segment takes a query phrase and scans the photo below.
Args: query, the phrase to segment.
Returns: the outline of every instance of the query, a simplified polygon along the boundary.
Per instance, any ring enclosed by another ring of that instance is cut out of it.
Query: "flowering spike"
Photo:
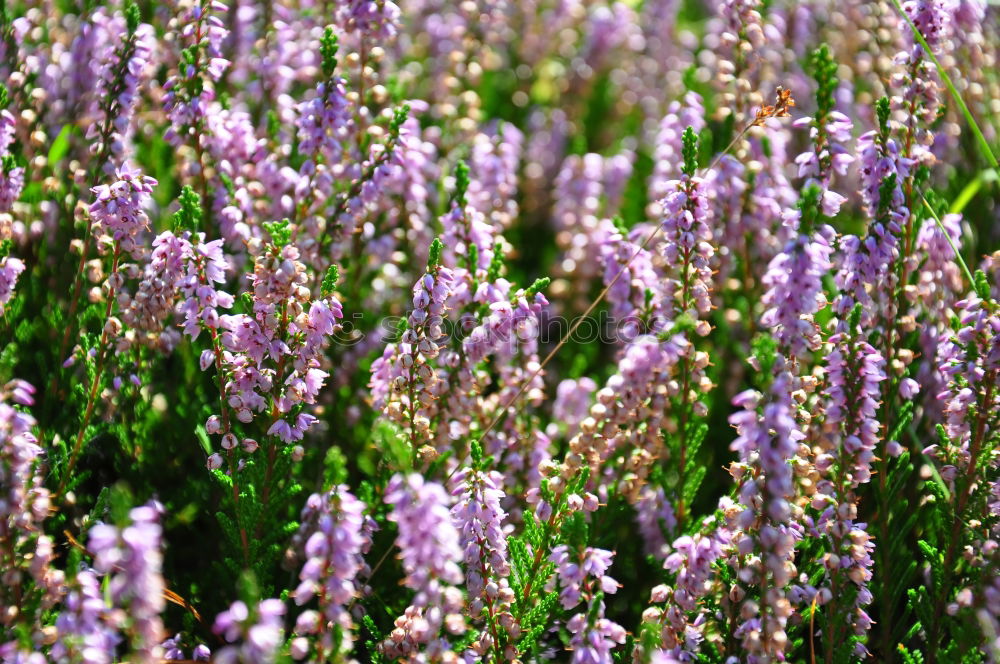
[[[880,133],[883,137],[888,136],[889,128],[890,105],[888,97],[880,97],[876,103],[876,112],[878,120]]]
[[[441,253],[443,249],[443,245],[440,239],[435,238],[430,245],[427,268],[427,272],[433,272],[441,265]]]
[[[271,237],[274,244],[277,248],[282,248],[288,245],[291,241],[292,231],[290,227],[290,223],[288,219],[284,219],[279,222],[266,222],[262,225]]]
[[[689,126],[685,129],[682,139],[683,143],[682,153],[684,162],[683,169],[683,173],[690,177],[694,175],[697,169],[698,139],[693,127]]]
[[[325,75],[329,78],[334,74],[337,66],[337,60],[336,56],[339,48],[338,39],[331,27],[326,27],[323,35],[320,41],[320,51],[322,59],[322,68]]]
[[[338,265],[332,264],[328,269],[322,282],[321,289],[321,294],[325,297],[332,295],[339,280],[340,276]]]
[[[197,231],[200,227],[203,213],[199,196],[190,185],[185,185],[178,199],[180,206],[179,210],[174,214],[174,222],[173,226],[175,231],[189,231],[193,233]]]
[[[991,291],[988,278],[983,270],[977,270],[974,275],[975,282],[974,286],[976,292],[980,299],[987,301],[991,299]]]
[[[394,135],[398,136],[401,128],[408,118],[411,108],[409,104],[403,104],[395,109],[393,113],[393,118],[390,125],[390,132]]]
[[[855,330],[859,328],[863,308],[860,303],[856,303],[851,310],[848,317],[849,330]]]
[[[455,199],[459,205],[464,207],[466,203],[466,194],[468,190],[470,182],[469,175],[469,167],[464,160],[460,160],[456,165],[455,170]]]
[[[837,65],[832,56],[828,44],[823,44],[811,54],[810,63],[812,67],[812,73],[817,85],[816,99],[817,103],[817,116],[826,118],[834,108],[834,97],[838,82],[836,77]]]
[[[535,295],[547,288],[552,279],[546,277],[536,279],[532,285],[527,290],[527,295],[530,297]]]
[[[822,189],[815,183],[809,183],[802,191],[801,198],[798,203],[798,207],[800,211],[799,232],[806,235],[810,234],[815,227],[821,213],[821,203]]]
[[[468,268],[473,271],[475,270],[479,263],[479,250],[477,245],[473,243],[468,246],[468,259],[466,263]]]
[[[133,1],[129,0],[125,3],[124,12],[126,19],[128,33],[131,35],[135,34],[141,21],[141,16],[139,7]]]
[[[492,283],[497,281],[500,277],[503,271],[504,265],[504,256],[502,243],[498,240],[493,247],[493,253],[489,268],[487,272],[487,280]]]

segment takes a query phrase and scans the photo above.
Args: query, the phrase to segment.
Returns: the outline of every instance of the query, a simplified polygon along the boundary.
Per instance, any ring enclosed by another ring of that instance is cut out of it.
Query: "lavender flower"
[[[25,267],[23,261],[11,256],[5,256],[0,259],[0,316],[4,312],[4,307],[12,298],[18,276],[24,271]]]
[[[0,388],[0,540],[5,544],[0,549],[0,564],[4,570],[3,585],[0,589],[0,602],[9,607],[21,605],[29,607],[37,600],[40,611],[50,608],[60,596],[64,577],[61,571],[51,566],[54,556],[53,541],[42,532],[43,522],[48,515],[50,500],[49,491],[44,487],[43,476],[38,467],[43,451],[32,432],[36,422],[32,416],[16,407],[34,405],[34,388],[24,381],[14,380]],[[13,615],[8,620],[19,618],[24,625],[39,629],[41,616],[28,612],[21,616]]]
[[[105,52],[97,75],[95,99],[100,107],[100,119],[87,128],[87,138],[95,141],[90,148],[97,154],[98,166],[110,173],[115,164],[121,160],[133,118],[134,107],[139,94],[139,87],[152,54],[154,34],[153,26],[138,23],[138,8],[130,5],[126,10],[125,20],[118,19],[111,24],[102,26],[110,43],[103,45]]]
[[[137,249],[136,239],[139,234],[148,227],[149,220],[144,209],[148,206],[153,188],[157,183],[155,179],[142,175],[140,171],[125,165],[116,171],[116,181],[110,185],[100,185],[91,189],[96,198],[88,209],[97,234],[108,234],[125,252],[132,253]]]
[[[989,422],[997,414],[995,405],[1000,399],[1000,318],[992,301],[984,301],[973,295],[956,304],[960,312],[960,326],[940,348],[939,357],[943,371],[949,378],[948,388],[937,397],[945,401],[947,444],[945,448],[934,445],[927,447],[925,452],[938,459],[943,466],[943,475],[953,488],[957,475],[975,471],[976,458],[990,448],[984,438],[992,429],[978,421]]]
[[[524,137],[516,127],[509,123],[498,123],[486,133],[477,134],[470,154],[470,170],[472,178],[469,184],[468,195],[470,205],[485,215],[495,228],[504,228],[510,225],[517,216],[518,210],[517,196],[518,170]]]
[[[485,588],[487,596],[499,593],[495,586],[509,574],[506,538],[501,525],[507,514],[500,505],[505,495],[502,489],[503,476],[495,471],[483,472],[465,468],[454,476],[452,494],[458,498],[451,510],[453,518],[458,528],[464,552],[464,561],[467,567],[466,588],[471,595],[481,595]]]
[[[818,329],[812,316],[825,305],[826,301],[822,280],[831,267],[833,229],[825,224],[810,235],[808,229],[800,228],[797,234],[771,262],[763,279],[765,290],[762,301],[766,309],[761,318],[762,325],[772,328],[779,343],[793,357],[805,357],[807,353],[818,349],[820,341]],[[796,224],[803,211],[789,217]],[[816,205],[807,201],[804,206]]]
[[[817,85],[816,99],[817,109],[815,117],[807,117],[796,120],[793,125],[797,127],[809,127],[812,149],[802,153],[794,160],[798,167],[798,177],[807,177],[806,186],[816,182],[822,190],[822,209],[826,216],[835,216],[846,198],[831,189],[831,180],[835,174],[843,176],[854,159],[844,144],[850,139],[853,126],[849,118],[841,112],[834,110],[837,66],[828,49],[824,44],[812,54],[811,62]]]
[[[778,366],[779,372],[771,387],[771,400],[764,405],[762,415],[755,410],[762,395],[751,391],[738,394],[733,403],[745,409],[729,417],[739,436],[730,446],[740,458],[731,466],[730,473],[740,482],[739,501],[743,510],[735,516],[733,541],[736,549],[743,556],[756,551],[760,558],[744,565],[738,570],[740,581],[759,587],[758,596],[743,603],[740,614],[743,621],[735,631],[747,651],[763,658],[782,658],[788,645],[787,624],[793,610],[785,591],[795,575],[794,546],[801,533],[796,521],[792,500],[795,492],[791,462],[798,452],[799,442],[805,437],[793,416],[790,393],[787,387],[788,373]]]
[[[907,156],[919,161],[929,158],[934,160],[927,147],[932,139],[930,128],[935,119],[939,102],[939,94],[936,68],[921,44],[914,38],[911,30],[905,30],[910,48],[896,55],[896,63],[902,66],[903,71],[895,76],[893,81],[894,87],[902,93],[893,99],[894,107],[903,110],[906,136],[903,141],[908,150]],[[951,16],[954,11],[950,3],[944,0],[909,0],[902,3],[904,12],[923,37],[932,52],[939,52],[950,25]]]
[[[183,51],[177,73],[170,77],[163,86],[166,91],[163,104],[172,124],[165,137],[174,144],[184,143],[192,130],[196,131],[209,113],[211,104],[215,99],[214,83],[218,81],[230,64],[222,55],[222,50],[228,31],[223,20],[217,14],[228,11],[228,7],[217,0],[194,0],[187,12],[180,19],[182,26],[179,36],[188,47]]]
[[[385,42],[396,35],[401,12],[399,7],[391,0],[347,0],[339,11],[339,21],[346,31],[358,31],[362,37],[369,38],[377,42]]]
[[[14,123],[13,116],[4,108],[0,113],[0,213],[7,212],[11,210],[15,201],[19,198],[24,186],[24,168],[16,165],[14,157],[7,152],[7,148],[14,135]]]
[[[275,661],[284,636],[283,621],[285,605],[279,599],[264,599],[251,609],[243,601],[236,601],[228,609],[217,616],[212,630],[230,644],[216,651],[213,661],[223,664],[269,664]]]
[[[857,140],[860,153],[862,194],[871,221],[865,237],[845,236],[840,243],[845,257],[835,280],[842,293],[833,306],[836,312],[845,317],[857,302],[862,305],[862,323],[868,327],[875,322],[876,308],[887,317],[891,317],[894,306],[892,299],[897,279],[892,267],[899,256],[899,238],[910,215],[902,188],[904,179],[909,177],[912,161],[902,155],[896,142],[888,136],[888,107],[883,103],[880,107],[880,129],[866,133]]]
[[[569,435],[576,431],[579,424],[588,414],[591,395],[597,390],[597,384],[589,377],[582,377],[576,380],[570,379],[561,381],[556,390],[556,397],[553,406],[553,416],[557,421],[565,423]]]
[[[452,494],[458,499],[450,511],[460,535],[466,569],[465,586],[470,598],[470,613],[473,618],[484,618],[487,626],[470,649],[483,656],[493,648],[499,648],[500,630],[505,630],[509,634],[516,628],[511,608],[515,597],[508,581],[510,571],[506,538],[503,522],[507,515],[500,503],[506,497],[502,487],[504,478],[499,472],[479,470],[482,460],[480,449],[473,448],[473,467],[465,467],[454,476]]]
[[[683,103],[679,101],[672,102],[660,123],[654,156],[655,165],[648,184],[650,199],[658,201],[667,196],[673,189],[671,182],[680,176],[683,163],[683,145],[682,136],[687,127],[691,127],[697,134],[705,127],[703,101],[697,93],[689,92],[684,96]]]
[[[844,628],[851,628],[857,636],[865,636],[872,622],[863,608],[872,601],[867,585],[871,577],[873,543],[866,530],[866,524],[857,522],[858,499],[856,489],[870,480],[876,445],[880,437],[880,426],[877,417],[881,381],[885,380],[884,361],[881,355],[852,329],[831,336],[832,350],[827,357],[827,381],[824,429],[828,437],[814,463],[822,478],[812,499],[813,506],[821,511],[815,528],[827,537],[829,553],[824,559],[830,583],[820,591],[818,602],[826,604],[833,617],[834,643],[847,637]],[[845,606],[840,602],[848,583],[857,590],[853,606]],[[859,644],[860,655],[865,649]]]
[[[164,641],[161,645],[164,651],[164,659],[168,661],[173,661],[188,660],[183,649],[182,636],[179,634]],[[199,644],[192,647],[190,659],[194,661],[209,661],[211,655],[211,651],[205,644]]]
[[[556,572],[561,590],[559,598],[563,608],[570,609],[585,601],[590,607],[585,611],[575,615],[565,624],[571,635],[569,647],[573,664],[610,664],[613,645],[624,643],[626,634],[624,628],[605,617],[603,595],[617,592],[619,584],[605,573],[612,563],[613,552],[587,547],[575,553],[563,544],[554,548],[549,558],[556,566]]]
[[[463,342],[464,351],[471,362],[479,362],[489,355],[498,354],[504,357],[514,355],[520,343],[533,341],[537,335],[537,319],[541,311],[548,303],[545,297],[540,293],[533,294],[523,291],[514,295],[510,301],[497,302],[490,305],[490,313],[479,326],[475,328]]]
[[[591,620],[591,612],[575,614],[565,625],[571,634],[570,648],[572,653],[571,661],[575,664],[612,664],[611,652],[616,644],[624,644],[626,637],[626,630],[621,626],[603,616],[603,606],[598,610],[596,619]]]
[[[341,160],[343,152],[343,143],[349,138],[352,125],[352,109],[346,97],[345,82],[339,77],[334,76],[319,85],[314,98],[300,104],[298,126],[300,144],[299,149],[314,159],[320,158],[330,164],[338,164]]]
[[[664,213],[663,224],[665,240],[661,250],[669,265],[678,266],[671,282],[673,308],[672,312],[674,316],[686,313],[696,318],[708,312],[711,307],[712,273],[711,262],[714,252],[711,242],[712,234],[709,224],[709,205],[702,189],[703,184],[700,178],[685,175],[671,183],[671,191],[661,203]]]
[[[138,341],[170,351],[177,343],[180,337],[177,330],[168,328],[168,323],[177,307],[181,286],[187,275],[186,259],[196,251],[185,236],[178,237],[168,230],[153,239],[153,248],[149,262],[144,269],[142,277],[133,294],[124,290],[118,293],[118,303],[123,323],[128,327],[144,335]]]
[[[439,355],[444,336],[442,325],[452,291],[454,276],[451,270],[438,264],[441,248],[440,242],[436,241],[437,256],[433,256],[427,272],[418,281],[413,290],[412,310],[409,316],[408,325],[397,348],[397,354],[391,365],[392,389],[399,395],[400,401],[388,403],[386,410],[390,417],[409,426],[411,441],[426,440],[429,436],[429,419],[420,411],[431,403],[440,379],[428,362]],[[383,364],[373,365],[373,370],[385,371]]]
[[[386,488],[385,501],[393,507],[388,519],[398,525],[397,542],[405,576],[404,583],[416,593],[412,604],[396,622],[396,627],[382,645],[383,652],[391,658],[412,651],[423,644],[429,656],[439,656],[450,651],[450,644],[439,634],[443,625],[452,633],[464,632],[464,623],[460,614],[462,604],[460,592],[454,586],[462,581],[463,575],[458,564],[463,558],[460,536],[449,511],[447,494],[440,484],[425,481],[418,473],[407,476],[395,475]]]
[[[223,253],[223,240],[204,242],[204,234],[198,233],[192,238],[194,242],[182,241],[181,249],[185,260],[186,270],[184,277],[178,282],[178,287],[184,298],[180,303],[178,309],[185,316],[184,333],[194,339],[198,337],[202,329],[217,330],[220,325],[220,316],[218,310],[232,307],[234,299],[229,293],[216,289],[215,284],[225,282],[226,263]]]
[[[163,640],[163,627],[160,616],[165,607],[163,594],[164,582],[161,573],[162,564],[160,515],[163,509],[155,502],[129,511],[131,524],[121,529],[107,524],[99,524],[91,528],[88,541],[88,550],[93,556],[95,569],[100,573],[110,575],[110,596],[116,607],[124,610],[117,622],[120,629],[127,632],[137,661],[154,662],[162,657],[160,644]]]
[[[713,517],[703,521],[703,532],[677,538],[672,545],[672,551],[664,562],[664,567],[674,578],[674,585],[660,584],[651,590],[651,602],[664,607],[652,606],[643,613],[643,623],[655,625],[659,636],[658,652],[661,657],[674,658],[666,661],[688,661],[699,652],[707,622],[706,610],[701,604],[703,598],[717,588],[713,566],[725,553],[731,534],[724,524],[718,524]],[[722,499],[719,507],[723,512],[734,509],[730,500]]]
[[[290,244],[280,248],[272,244],[262,249],[254,261],[254,271],[250,277],[253,288],[253,314],[222,315],[219,319],[222,343],[229,353],[225,360],[228,376],[225,388],[227,402],[242,423],[251,423],[258,413],[268,412],[271,420],[266,433],[288,443],[298,441],[315,421],[314,415],[296,411],[301,404],[313,404],[328,374],[319,369],[319,356],[328,337],[338,329],[338,319],[343,317],[342,305],[332,295],[311,300],[311,294],[303,285],[306,279],[298,248]]]
[[[351,651],[353,622],[347,606],[359,595],[358,575],[365,567],[362,555],[370,545],[370,538],[365,531],[364,504],[353,496],[342,484],[325,494],[313,494],[308,500],[301,519],[300,538],[305,539],[304,552],[307,559],[299,575],[301,582],[293,594],[296,604],[301,606],[316,596],[319,603],[319,611],[308,610],[299,615],[296,625],[296,636],[292,647],[304,654],[312,640],[316,662]]]
[[[646,552],[662,560],[668,555],[670,548],[667,542],[667,536],[676,529],[677,521],[673,506],[662,487],[647,484],[640,490],[639,497],[634,505],[636,512],[636,523],[644,542]]]
[[[413,474],[406,477],[395,475],[386,489],[386,502],[394,507],[389,518],[396,523],[399,532],[397,542],[406,578],[406,584],[417,593],[413,603],[417,606],[432,606],[440,601],[444,584],[453,585],[461,582],[462,576],[458,563],[463,558],[459,534],[449,514],[447,492],[438,484],[426,481],[419,475]]]
[[[82,661],[88,664],[109,664],[115,660],[116,647],[121,640],[120,636],[110,625],[110,609],[105,603],[97,575],[91,570],[81,570],[72,583],[56,622],[59,638],[52,647],[51,656],[58,661]]]

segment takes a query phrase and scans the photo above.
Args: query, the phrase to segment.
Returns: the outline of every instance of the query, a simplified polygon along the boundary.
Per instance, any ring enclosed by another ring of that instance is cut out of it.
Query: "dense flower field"
[[[0,662],[441,662],[705,663],[1000,662],[1000,5],[974,0],[246,0],[0,0]]]

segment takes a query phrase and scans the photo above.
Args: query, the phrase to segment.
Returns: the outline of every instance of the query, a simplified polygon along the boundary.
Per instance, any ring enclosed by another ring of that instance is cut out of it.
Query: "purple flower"
[[[117,646],[122,637],[112,628],[111,607],[106,606],[98,577],[93,570],[85,569],[79,572],[71,584],[56,622],[59,638],[52,646],[51,656],[57,661],[80,661],[89,664],[109,664],[115,660]],[[166,650],[163,658],[170,659],[171,650]]]
[[[346,31],[358,31],[363,38],[371,39],[377,42],[386,42],[396,35],[400,18],[400,8],[391,0],[348,0],[342,4],[339,13],[339,21]]]
[[[17,122],[13,114],[8,109],[0,109],[0,153],[6,154],[10,145],[14,142],[16,135]]]
[[[223,647],[215,653],[214,661],[223,664],[270,664],[275,661],[284,638],[283,619],[286,607],[279,599],[264,599],[252,611],[243,601],[236,601],[228,609],[217,615],[214,623],[213,631],[231,644],[240,643]]]
[[[797,234],[771,262],[763,279],[766,290],[762,299],[766,309],[761,318],[761,324],[774,329],[776,339],[791,356],[804,357],[819,347],[819,332],[812,316],[825,305],[826,300],[822,281],[831,266],[830,258],[832,251],[830,240],[833,236],[833,229],[825,225],[813,235]]]
[[[578,425],[588,414],[591,397],[598,387],[591,378],[584,376],[577,380],[567,379],[560,382],[556,390],[556,397],[553,406],[553,419],[566,424],[569,434],[574,433]]]
[[[25,269],[23,262],[16,258],[11,256],[6,256],[0,259],[0,316],[4,310],[4,306],[12,297],[16,282],[18,277]]]
[[[34,387],[24,381],[14,380],[0,387],[0,540],[5,543],[0,549],[0,567],[7,572],[0,590],[0,604],[11,607],[20,604],[25,608],[19,624],[29,625],[41,619],[41,614],[35,615],[35,611],[45,611],[51,608],[63,593],[64,573],[51,565],[56,555],[52,539],[43,533],[43,523],[49,512],[50,498],[39,463],[43,460],[43,450],[32,432],[36,422],[32,416],[15,406],[33,406]]]
[[[518,172],[524,136],[513,124],[505,122],[497,122],[484,133],[477,134],[472,147],[469,162],[471,178],[467,194],[470,205],[484,215],[494,228],[504,228],[510,225],[517,216]]]
[[[203,328],[215,330],[220,326],[220,317],[218,310],[232,307],[234,299],[229,293],[216,289],[215,284],[225,282],[226,261],[223,252],[223,240],[205,242],[203,234],[197,233],[183,250],[186,267],[186,274],[177,285],[184,298],[179,305],[179,312],[185,315],[184,333],[193,339],[197,338]]]
[[[352,108],[346,96],[345,82],[339,77],[334,77],[318,86],[315,97],[300,104],[298,108],[299,117],[297,121],[301,152],[315,160],[319,157],[328,164],[337,164],[341,161],[343,152],[343,143],[350,138],[353,124]]]
[[[626,634],[624,628],[604,617],[604,606],[602,595],[616,593],[620,584],[605,574],[611,564],[614,554],[609,551],[588,547],[576,552],[572,551],[564,544],[554,547],[548,559],[556,565],[556,573],[561,590],[559,599],[564,609],[570,609],[585,601],[589,607],[584,611],[576,614],[565,624],[571,634],[570,647],[574,664],[611,664],[611,650],[615,644],[624,643]]]
[[[11,211],[14,202],[18,199],[24,186],[24,168],[19,166],[15,167],[12,162],[3,161],[0,165],[0,213]]]
[[[510,571],[508,562],[506,537],[503,531],[503,523],[506,513],[500,505],[506,494],[502,491],[503,476],[496,471],[484,472],[466,468],[454,475],[452,495],[458,500],[450,511],[458,529],[466,567],[466,589],[470,596],[477,597],[485,591],[490,600],[496,599],[502,587],[506,587],[506,579]]]
[[[405,476],[396,474],[386,487],[385,501],[392,506],[388,519],[397,524],[398,533],[396,542],[405,575],[404,584],[416,592],[411,605],[396,622],[396,628],[382,646],[386,656],[395,657],[424,645],[428,653],[443,653],[450,650],[450,644],[439,634],[443,626],[453,633],[465,631],[461,613],[463,605],[461,592],[454,586],[464,579],[458,563],[463,559],[461,538],[448,507],[448,495],[440,484],[426,481],[418,473]]]
[[[671,192],[661,202],[664,216],[662,221],[664,238],[661,248],[662,254],[670,266],[676,266],[670,287],[674,295],[671,313],[676,316],[686,312],[696,318],[709,312],[711,308],[710,296],[713,284],[711,261],[715,252],[711,243],[712,233],[709,223],[709,202],[704,193],[702,180],[696,177],[690,178],[685,175],[670,184]]]
[[[358,575],[365,567],[362,556],[371,544],[370,536],[366,531],[365,506],[342,485],[326,493],[311,495],[303,511],[298,539],[305,541],[304,552],[306,559],[299,576],[301,582],[293,594],[294,602],[300,606],[317,597],[322,620],[314,616],[315,611],[305,611],[298,619],[296,630],[298,636],[312,636],[318,659],[336,656],[334,626],[339,627],[339,652],[351,652],[353,623],[348,607],[359,594]]]
[[[161,573],[162,564],[160,515],[163,507],[155,502],[130,510],[130,525],[120,528],[105,524],[97,524],[89,531],[88,550],[92,555],[97,572],[110,576],[109,592],[115,607],[125,610],[128,617],[133,651],[138,662],[154,662],[161,658],[160,644],[163,639],[163,627],[160,616],[165,607],[164,594],[164,583]]]
[[[683,162],[683,147],[682,136],[687,127],[691,127],[698,134],[705,126],[703,102],[698,93],[690,92],[683,97],[683,103],[679,101],[671,102],[664,117],[661,121],[656,139],[656,146],[654,154],[654,168],[648,183],[650,199],[658,201],[668,195],[674,188],[672,184],[680,175]]]
[[[715,524],[713,516],[703,523],[703,531],[691,536],[683,536],[673,541],[673,551],[665,560],[664,567],[674,578],[674,586],[663,584],[654,587],[651,592],[651,602],[664,607],[651,607],[644,612],[643,619],[647,624],[658,623],[661,645],[667,649],[661,653],[680,661],[688,661],[695,657],[704,638],[704,629],[706,625],[706,612],[701,600],[713,589],[714,565],[723,555],[729,544],[730,533],[724,524]],[[727,498],[720,501],[719,510],[726,511],[733,506]]]
[[[148,206],[153,188],[157,183],[155,179],[143,175],[137,170],[125,165],[116,171],[116,181],[110,185],[100,185],[91,189],[95,195],[95,199],[88,209],[97,233],[110,235],[121,246],[122,250],[130,253],[136,250],[136,236],[148,227],[149,221],[144,208]]]
[[[610,551],[588,547],[578,552],[572,552],[567,545],[559,545],[554,548],[549,556],[549,560],[556,565],[556,572],[561,590],[559,598],[564,609],[571,609],[578,605],[588,593],[599,591],[609,594],[616,593],[619,585],[616,581],[604,573],[610,568],[614,554]]]
[[[912,161],[900,154],[896,142],[874,130],[863,135],[858,139],[861,167],[862,196],[871,220],[864,238],[848,235],[841,239],[842,263],[834,281],[841,291],[834,304],[834,311],[844,317],[857,302],[862,305],[862,323],[868,327],[872,324],[879,310],[890,312],[895,305],[892,301],[896,279],[892,266],[899,256],[899,239],[910,213],[905,204],[902,181],[909,176]],[[888,200],[882,200],[883,194],[889,196]]]
[[[737,571],[740,581],[758,586],[762,594],[743,603],[740,614],[742,622],[735,632],[748,652],[766,658],[782,658],[788,644],[786,626],[792,610],[785,593],[796,573],[794,558],[795,541],[801,536],[801,528],[796,522],[793,501],[795,494],[792,463],[805,436],[795,419],[789,387],[791,377],[779,357],[775,370],[777,374],[770,388],[770,396],[759,413],[757,407],[764,396],[749,390],[734,397],[733,404],[744,409],[729,417],[738,434],[731,446],[740,459],[730,467],[730,473],[740,481],[738,496],[742,511],[735,512],[733,541],[737,551],[744,556],[752,552],[759,555],[759,564],[755,566],[742,564]]]
[[[178,38],[195,56],[194,61],[182,60],[178,71],[167,80],[163,87],[165,91],[163,106],[169,117],[171,125],[166,134],[167,140],[175,144],[185,143],[189,131],[205,120],[215,99],[214,83],[220,79],[230,63],[222,57],[223,44],[229,32],[224,21],[216,14],[225,13],[229,9],[218,0],[195,0],[179,20],[182,26]]]
[[[88,126],[86,138],[97,141],[93,148],[105,162],[98,165],[106,172],[111,172],[114,163],[119,162],[125,150],[125,142],[130,132],[135,103],[139,96],[140,83],[151,58],[155,38],[154,29],[149,24],[140,24],[133,34],[129,32],[120,14],[111,19],[102,16],[100,30],[96,25],[91,27],[91,32],[100,32],[108,41],[102,44],[104,53],[96,73],[95,100],[100,108],[100,119]]]
[[[624,643],[626,639],[626,631],[622,626],[604,617],[603,602],[596,619],[591,621],[589,612],[575,614],[567,623],[566,627],[571,634],[570,647],[572,654],[571,663],[576,664],[613,664],[611,652],[615,645]]]
[[[505,357],[513,356],[522,344],[532,349],[537,341],[538,319],[542,309],[549,303],[541,293],[530,296],[521,291],[512,297],[510,301],[496,302],[490,305],[490,314],[469,335],[463,342],[463,349],[470,361],[474,363],[481,361],[490,355],[496,354]]]
[[[657,487],[647,484],[640,490],[639,497],[635,504],[637,526],[643,538],[646,552],[662,560],[669,551],[666,538],[668,534],[673,532],[677,524],[676,517],[673,507],[662,487]]]
[[[948,335],[940,346],[938,360],[941,373],[947,377],[947,387],[937,397],[945,402],[945,428],[948,435],[944,448],[931,448],[926,451],[941,464],[953,466],[964,476],[969,472],[970,464],[974,470],[978,454],[982,454],[985,431],[992,431],[1000,402],[1000,316],[994,302],[981,300],[973,295],[956,304],[960,320],[960,327]],[[953,491],[956,483],[949,479]]]
[[[405,584],[417,593],[413,603],[417,606],[433,606],[439,602],[445,584],[452,585],[461,583],[463,576],[457,563],[463,559],[460,536],[449,511],[447,494],[440,484],[425,481],[420,475],[412,474],[408,476],[395,475],[386,488],[385,502],[393,507],[388,519],[398,525],[397,544],[406,576]]]

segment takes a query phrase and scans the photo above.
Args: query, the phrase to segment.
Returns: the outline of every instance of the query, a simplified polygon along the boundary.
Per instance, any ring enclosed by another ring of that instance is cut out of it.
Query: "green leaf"
[[[70,147],[70,137],[73,132],[73,126],[68,125],[64,125],[57,137],[53,140],[47,155],[47,162],[50,168],[59,163],[68,152]]]
[[[213,452],[210,440],[203,424],[199,424],[195,430],[196,437],[200,444],[206,455],[211,455]]]

